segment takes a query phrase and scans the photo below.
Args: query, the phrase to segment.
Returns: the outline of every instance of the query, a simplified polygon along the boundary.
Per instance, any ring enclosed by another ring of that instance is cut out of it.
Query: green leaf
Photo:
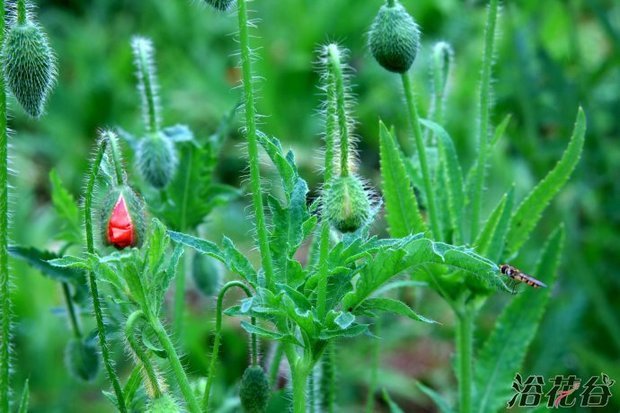
[[[475,380],[477,392],[475,398],[476,411],[482,413],[494,413],[503,406],[510,397],[512,391],[511,384],[515,375],[523,363],[528,347],[534,338],[551,293],[550,288],[534,289],[529,287],[515,298],[504,309],[496,321],[494,329],[482,348],[475,366]],[[563,228],[559,228],[550,237],[543,249],[536,270],[533,274],[548,285],[552,286],[556,276],[564,240],[564,233]]]
[[[424,232],[428,229],[420,214],[418,204],[414,194],[399,150],[396,145],[394,138],[384,124],[380,121],[380,146],[382,185],[386,209],[386,219],[390,235],[396,239],[413,233]]]
[[[17,246],[9,246],[8,250],[11,256],[22,260],[26,262],[34,268],[40,271],[47,276],[58,281],[72,283],[76,285],[83,285],[85,281],[84,273],[75,267],[59,266],[53,265],[50,261],[59,259],[59,255],[46,251],[42,251],[31,247],[29,248]]]
[[[178,124],[163,128],[162,132],[166,137],[174,142],[183,142],[190,141],[194,140],[194,135],[190,128],[187,125]]]
[[[163,262],[165,256],[165,252],[168,246],[169,240],[165,226],[157,219],[153,217],[148,244],[148,248],[146,248],[146,260],[148,267],[148,273],[153,277],[158,271]]]
[[[27,413],[28,409],[29,401],[29,379],[26,379],[23,388],[18,409],[18,413]]]
[[[510,191],[505,194],[500,201],[489,217],[474,243],[477,252],[486,256],[492,255],[491,260],[496,261],[500,259],[504,246],[504,242],[512,212],[512,208],[514,199],[514,186]]]
[[[490,143],[492,148],[494,147],[504,134],[511,119],[512,115],[508,113],[501,122],[496,128],[494,134]]]
[[[82,241],[82,232],[80,212],[78,205],[71,193],[65,188],[55,169],[52,169],[49,176],[51,184],[51,193],[52,203],[57,214],[62,220],[62,231],[58,236],[58,238],[73,244],[80,244]]]
[[[355,316],[352,313],[348,312],[341,312],[334,320],[334,321],[341,329],[345,329],[349,327],[355,320]]]
[[[75,269],[88,270],[92,269],[91,268],[89,261],[85,259],[79,257],[67,255],[62,257],[48,260],[47,262],[53,267]]]
[[[169,230],[168,232],[170,239],[177,243],[181,243],[192,248],[198,252],[208,255],[225,263],[224,255],[220,248],[214,243],[210,241],[195,237],[191,235],[174,231]]]
[[[262,146],[276,167],[282,181],[282,185],[286,194],[291,194],[295,185],[298,176],[297,169],[294,162],[292,151],[285,155],[280,142],[276,137],[269,137],[263,134],[259,134],[258,137],[259,142]]]
[[[547,175],[530,193],[520,205],[512,216],[510,227],[507,237],[506,246],[507,256],[519,250],[538,222],[545,208],[564,185],[577,165],[583,148],[586,128],[586,118],[582,108],[579,108],[576,122],[570,142],[561,159]]]
[[[231,271],[235,272],[243,277],[247,281],[254,286],[258,285],[257,273],[248,259],[237,249],[230,238],[224,237],[223,242],[223,250],[225,259],[225,263]]]
[[[269,330],[250,323],[245,321],[241,321],[240,325],[246,332],[250,334],[254,334],[260,337],[270,340],[289,342],[294,344],[301,345],[293,336],[280,333],[280,332]]]
[[[419,389],[426,395],[430,398],[439,409],[440,413],[453,413],[453,411],[446,400],[439,394],[434,390],[426,386],[419,381],[415,383]]]
[[[409,306],[402,302],[391,298],[372,298],[365,300],[360,308],[363,311],[371,311],[375,310],[389,312],[407,317],[413,320],[429,323],[435,323],[435,321],[424,317],[418,314],[409,307]]]
[[[383,392],[383,397],[389,408],[390,413],[404,413],[404,411],[394,402],[393,402],[386,389],[384,387]]]
[[[454,231],[454,239],[457,244],[463,242],[464,238],[463,231],[463,212],[465,201],[465,197],[462,172],[456,151],[452,139],[442,126],[427,120],[420,120],[421,124],[432,130],[438,139],[440,156],[441,160],[440,165],[444,170],[438,172],[443,174],[447,183],[445,190],[448,198],[448,208],[450,223]]]
[[[322,340],[329,340],[342,337],[348,338],[352,338],[360,335],[364,333],[368,330],[368,324],[356,324],[344,329],[325,330],[320,333],[319,338]]]

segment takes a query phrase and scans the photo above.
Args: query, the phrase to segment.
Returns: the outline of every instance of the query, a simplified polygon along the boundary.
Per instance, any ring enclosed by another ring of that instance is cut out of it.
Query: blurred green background
[[[572,373],[584,378],[603,372],[620,381],[620,234],[620,2],[613,0],[521,0],[504,2],[495,68],[495,124],[512,113],[509,129],[492,157],[486,207],[489,211],[503,192],[513,183],[520,198],[555,164],[568,142],[578,106],[583,105],[588,117],[588,132],[583,158],[570,182],[554,202],[516,263],[530,269],[543,239],[560,223],[565,223],[568,236],[559,281],[522,373],[549,376]],[[49,172],[53,167],[77,197],[98,128],[119,125],[135,133],[142,130],[129,38],[136,33],[151,37],[155,44],[165,124],[186,123],[201,137],[213,133],[221,118],[239,102],[235,53],[235,17],[210,11],[197,0],[38,0],[38,14],[59,59],[59,78],[44,118],[33,122],[11,99],[13,214],[13,242],[55,250],[53,240],[59,224],[50,204]],[[318,45],[336,40],[349,49],[357,101],[356,111],[362,174],[378,186],[378,119],[395,125],[402,142],[408,131],[397,77],[384,72],[370,57],[366,45],[366,31],[383,0],[262,0],[251,3],[258,26],[256,75],[261,76],[259,110],[264,116],[262,130],[281,139],[285,146],[292,147],[314,192],[320,183],[317,171],[322,127],[316,66]],[[12,263],[15,285],[15,388],[30,378],[32,412],[109,412],[112,407],[100,394],[107,386],[102,372],[93,384],[78,383],[64,369],[63,348],[71,334],[65,317],[56,310],[64,305],[60,286],[16,260]],[[455,49],[455,71],[451,80],[446,127],[455,139],[463,165],[468,169],[474,157],[475,114],[485,12],[485,1],[441,0],[401,0],[423,29],[423,45],[413,69],[421,113],[427,113],[429,98],[429,54],[433,43],[445,39]],[[431,402],[415,388],[414,379],[422,380],[451,398],[455,387],[451,366],[453,324],[448,309],[431,293],[413,299],[418,311],[443,323],[438,327],[421,326],[405,320],[389,320],[384,328],[379,379],[405,411],[435,412]],[[359,412],[366,399],[370,373],[367,367],[372,340],[363,337],[347,344],[347,353],[339,353],[341,411]],[[192,372],[204,374],[213,317],[213,302],[189,290],[190,310],[184,335],[187,364]],[[234,320],[227,320],[218,385],[233,388],[247,364],[247,340]],[[245,199],[215,213],[204,232],[215,241],[223,231],[248,247],[249,229]],[[221,180],[236,186],[244,185],[245,166],[236,127],[223,152],[218,172]],[[476,342],[481,343],[509,295],[499,294],[485,307]],[[130,363],[118,344],[116,355],[123,376],[130,372]],[[620,410],[620,385],[616,385],[612,401],[611,412]],[[225,222],[244,222],[230,227]]]

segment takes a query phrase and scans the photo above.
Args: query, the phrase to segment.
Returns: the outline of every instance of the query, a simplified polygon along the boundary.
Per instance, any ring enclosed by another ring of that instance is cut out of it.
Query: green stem
[[[153,63],[153,46],[150,39],[138,37],[134,39],[134,51],[139,73],[140,91],[142,96],[143,114],[146,125],[147,131],[154,133],[160,131],[160,120],[159,107],[157,103],[157,93],[155,89],[156,79]]]
[[[121,413],[127,412],[126,407],[118,377],[114,369],[107,341],[103,316],[96,279],[92,271],[88,273],[88,278],[91,296],[93,301],[93,309],[96,321],[98,336],[103,360],[107,374],[115,393],[117,400],[117,407]],[[92,165],[89,178],[87,184],[84,205],[85,227],[87,248],[87,252],[91,254],[95,253],[93,233],[92,214],[92,199],[96,180],[103,157],[109,140],[103,132],[94,161]]]
[[[293,395],[293,413],[306,413],[307,404],[306,399],[306,391],[309,371],[310,371],[303,361],[299,359],[298,363],[291,368]]]
[[[125,336],[133,352],[141,363],[152,390],[152,398],[159,398],[162,394],[157,375],[149,357],[141,346],[137,341],[136,337],[134,334],[134,326],[137,321],[141,319],[146,320],[144,313],[140,310],[135,310],[128,318],[125,327]]]
[[[490,113],[490,98],[492,67],[495,42],[495,30],[498,12],[499,0],[490,0],[490,4],[488,12],[485,33],[485,40],[481,79],[479,111],[478,150],[477,164],[474,179],[474,190],[472,196],[471,211],[472,215],[471,220],[470,240],[474,240],[478,233],[482,200],[482,195],[484,188],[488,146]]]
[[[24,0],[18,0],[17,5],[17,20],[18,24],[22,25],[26,23],[27,18],[27,14],[26,1]]]
[[[200,406],[196,399],[186,374],[180,361],[179,357],[173,344],[160,321],[155,315],[149,313],[148,320],[164,350],[166,351],[172,370],[187,405],[188,410],[192,413],[197,413],[201,412]]]
[[[428,165],[425,145],[421,128],[419,121],[419,117],[413,93],[413,86],[410,77],[407,73],[403,73],[401,77],[407,105],[409,114],[409,119],[412,127],[423,179],[425,193],[428,205],[428,213],[433,235],[436,239],[440,239],[441,235],[439,222],[439,218],[436,207],[435,196],[435,190],[432,186],[430,173]]]
[[[218,357],[220,341],[221,341],[221,332],[223,305],[223,300],[226,293],[230,288],[236,287],[242,289],[248,297],[252,297],[250,289],[243,283],[239,281],[230,281],[223,286],[218,295],[216,311],[215,337],[209,367],[202,404],[202,408],[204,412],[208,411],[209,405],[210,393],[215,374],[215,367]],[[255,334],[251,334],[251,361],[253,365],[257,365],[258,349],[257,339]],[[254,317],[251,317],[251,322],[254,326],[256,322]]]
[[[474,318],[473,309],[465,307],[464,311],[460,311],[457,318],[456,347],[458,363],[457,369],[458,373],[459,393],[459,413],[472,413],[472,390],[473,346],[473,320]]]
[[[336,131],[337,115],[336,74],[333,69],[332,60],[328,57],[334,44],[328,47],[327,82],[326,97],[327,101],[324,166],[324,180],[323,197],[328,192],[333,175]],[[329,242],[330,230],[329,222],[326,218],[325,213],[326,206],[323,204],[323,214],[321,220],[321,226],[319,246],[319,279],[317,291],[317,310],[320,321],[324,318],[326,310],[326,301],[327,281],[329,269],[328,266]]]
[[[336,389],[336,365],[335,361],[336,345],[334,340],[331,340],[328,344],[322,359],[322,378],[321,383],[322,387],[323,407],[327,413],[335,413]]]
[[[340,56],[340,51],[337,45],[333,44],[328,46],[328,66],[333,78],[335,89],[336,109],[338,124],[338,134],[340,141],[340,162],[341,176],[345,177],[349,175],[349,127],[346,110],[346,94],[344,84],[344,80]]]
[[[119,144],[116,135],[110,131],[107,131],[103,133],[107,139],[109,144],[112,161],[114,167],[116,180],[118,185],[120,186],[124,184],[124,175],[122,163],[121,161],[122,157],[121,157]]]
[[[9,272],[8,263],[8,154],[7,118],[6,107],[6,92],[4,72],[0,70],[0,325],[0,412],[5,413],[9,412],[10,378],[10,341],[11,337],[10,330],[11,309]],[[4,44],[5,1],[0,0],[0,44]]]
[[[366,409],[366,413],[371,413],[375,411],[375,394],[377,390],[378,372],[381,343],[380,339],[373,339],[372,346],[371,374],[368,393],[367,398]],[[381,338],[381,319],[377,317],[374,335]]]
[[[191,258],[194,256],[186,250],[179,265],[175,281],[174,302],[174,331],[178,339],[182,339],[184,321],[185,305],[185,295],[186,273],[187,269],[191,267]]]
[[[76,313],[75,308],[71,295],[68,283],[64,282],[62,283],[63,293],[68,313],[73,332],[75,337],[79,339],[82,338],[82,333],[79,324],[78,318]]]
[[[277,385],[277,381],[279,376],[279,372],[282,358],[284,354],[284,348],[282,343],[278,342],[273,342],[276,347],[275,353],[270,367],[269,374],[269,378],[272,389]]]
[[[259,247],[266,285],[270,287],[273,277],[273,267],[268,238],[268,233],[265,220],[260,179],[260,168],[257,137],[256,114],[253,83],[252,67],[247,10],[246,0],[238,0],[238,18],[243,85],[244,92],[245,126],[248,144],[248,148],[251,188]]]

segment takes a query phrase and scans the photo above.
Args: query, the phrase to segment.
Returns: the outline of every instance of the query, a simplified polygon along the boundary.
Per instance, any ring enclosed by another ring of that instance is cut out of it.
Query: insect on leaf
[[[475,366],[475,380],[477,392],[474,401],[478,407],[476,411],[482,413],[492,413],[498,411],[510,398],[512,390],[511,385],[513,379],[523,362],[529,345],[534,338],[551,293],[550,288],[538,289],[529,288],[517,296],[504,309],[498,318],[494,329],[482,348]],[[555,280],[564,241],[564,233],[563,228],[559,228],[550,237],[542,251],[536,270],[533,274],[547,284],[551,286]]]

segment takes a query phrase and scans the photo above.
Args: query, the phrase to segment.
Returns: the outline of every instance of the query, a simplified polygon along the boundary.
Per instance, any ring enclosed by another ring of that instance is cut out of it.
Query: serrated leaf
[[[22,391],[22,392],[18,409],[18,413],[27,413],[28,409],[30,392],[29,394],[29,381],[28,377],[25,381]]]
[[[294,337],[290,335],[286,335],[276,331],[266,329],[256,325],[254,325],[245,321],[241,321],[240,325],[246,332],[250,334],[254,334],[260,337],[272,340],[288,342],[299,345],[302,345]]]
[[[74,269],[87,270],[91,270],[89,261],[79,257],[68,255],[62,257],[48,260],[47,262],[53,267]]]
[[[439,155],[441,160],[440,164],[443,170],[439,171],[445,178],[447,185],[444,189],[447,194],[448,202],[448,209],[450,224],[453,229],[455,243],[459,244],[464,241],[463,228],[463,207],[465,203],[465,195],[463,187],[463,177],[462,172],[456,151],[452,140],[443,127],[433,122],[426,120],[420,120],[421,124],[433,131],[438,140]]]
[[[171,240],[178,243],[181,243],[192,248],[200,253],[206,254],[225,263],[224,255],[220,248],[214,243],[210,241],[195,237],[191,235],[174,231],[168,230],[169,235]]]
[[[395,238],[402,237],[413,233],[424,232],[428,229],[421,216],[417,202],[399,150],[396,145],[394,138],[384,124],[380,121],[380,141],[381,171],[383,186],[383,196],[386,207],[386,218],[390,235]]]
[[[258,140],[276,167],[281,179],[285,194],[292,194],[298,175],[296,167],[294,163],[294,159],[290,151],[286,156],[284,153],[280,141],[274,137],[269,137],[263,134],[258,134]]]
[[[257,273],[248,259],[237,249],[230,238],[224,237],[223,242],[223,250],[225,259],[225,263],[230,269],[243,277],[247,281],[254,286],[258,285]]]
[[[528,288],[513,299],[511,303],[506,306],[496,321],[494,329],[482,348],[475,366],[475,381],[477,390],[475,400],[476,411],[482,413],[494,413],[503,406],[510,397],[512,389],[511,384],[524,359],[529,345],[534,338],[542,317],[551,292],[549,288],[538,289]],[[551,287],[556,276],[564,240],[564,233],[563,228],[559,228],[550,237],[542,251],[536,270],[533,275]]]
[[[55,169],[52,169],[49,176],[51,185],[51,193],[52,203],[57,214],[62,220],[62,231],[59,235],[58,238],[73,244],[80,244],[82,241],[82,232],[80,212],[78,205],[71,193],[65,188]]]
[[[58,281],[76,284],[85,284],[85,279],[84,272],[74,267],[53,265],[50,261],[61,258],[58,255],[47,251],[42,251],[31,247],[29,248],[12,245],[8,247],[9,254],[14,257],[24,261],[34,268],[40,271],[47,276]],[[66,261],[61,262],[66,264]]]
[[[337,329],[322,331],[318,337],[322,340],[329,340],[342,337],[347,338],[352,338],[360,335],[368,331],[368,324],[357,324],[349,327],[345,329]]]
[[[564,185],[574,170],[580,158],[584,143],[586,128],[586,118],[582,108],[579,108],[576,122],[570,142],[561,159],[540,183],[536,186],[519,206],[513,214],[510,225],[510,229],[507,235],[506,248],[507,256],[519,250],[537,224],[543,211]]]
[[[500,201],[489,217],[474,243],[477,252],[486,256],[495,261],[499,260],[503,252],[505,237],[508,230],[509,221],[512,214],[512,210],[514,198],[514,186],[510,191],[505,194]]]
[[[413,320],[429,323],[436,323],[435,321],[422,316],[418,314],[407,305],[401,301],[389,298],[369,298],[363,302],[362,306],[360,307],[362,311],[371,311],[375,310],[389,312],[407,317]]]
[[[334,322],[342,329],[345,329],[349,327],[355,320],[355,315],[349,312],[342,312],[335,318]]]
[[[419,381],[415,383],[419,389],[426,395],[430,398],[439,409],[440,413],[453,413],[453,411],[446,400],[439,394],[434,390],[426,386]]]
[[[496,128],[493,136],[490,143],[491,147],[494,147],[504,134],[511,119],[512,115],[508,113]]]

